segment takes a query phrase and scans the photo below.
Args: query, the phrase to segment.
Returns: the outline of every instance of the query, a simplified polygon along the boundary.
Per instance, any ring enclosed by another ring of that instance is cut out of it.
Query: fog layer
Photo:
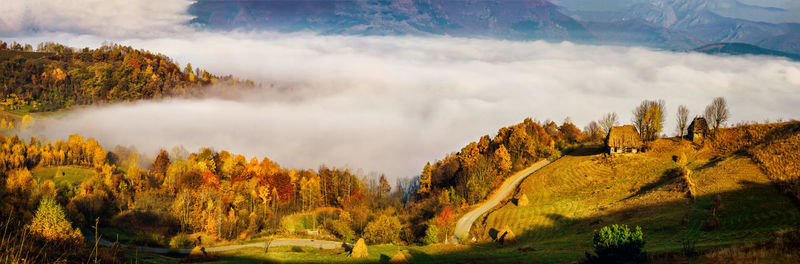
[[[297,34],[194,33],[173,38],[121,40],[121,43],[158,51],[217,73],[229,73],[265,83],[265,88],[237,99],[171,100],[84,108],[41,123],[33,133],[62,139],[72,132],[95,138],[108,147],[133,145],[147,153],[177,145],[193,150],[206,146],[259,157],[267,156],[286,167],[315,168],[321,164],[384,172],[393,178],[418,174],[425,162],[440,158],[485,134],[493,135],[498,128],[520,122],[525,118],[562,120],[568,116],[580,127],[608,112],[618,112],[624,123],[629,123],[631,110],[643,99],[666,99],[668,114],[664,132],[674,133],[674,113],[679,104],[686,104],[694,115],[700,114],[713,97],[725,96],[730,103],[732,122],[744,120],[788,119],[800,116],[800,63],[767,57],[735,57],[655,51],[641,48],[575,45],[570,43],[520,42],[449,38],[324,36]],[[96,46],[101,40],[88,37],[73,37],[67,44],[75,46]]]

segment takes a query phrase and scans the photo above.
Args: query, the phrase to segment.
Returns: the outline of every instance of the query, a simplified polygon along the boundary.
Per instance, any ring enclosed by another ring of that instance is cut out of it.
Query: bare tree
[[[596,141],[602,139],[604,135],[601,126],[595,121],[591,121],[584,129],[584,133],[586,133],[588,138],[592,141]]]
[[[599,125],[600,125],[602,129],[604,134],[608,134],[609,133],[611,128],[617,125],[618,125],[618,117],[616,113],[614,112],[610,112],[612,113],[608,113],[602,117],[599,121]]]
[[[687,125],[689,114],[689,109],[684,105],[680,105],[678,108],[676,119],[677,123],[676,129],[677,128],[679,136],[683,138],[686,132]]]
[[[665,103],[663,99],[657,100],[644,100],[639,106],[634,109],[632,122],[639,132],[643,140],[654,140],[663,128],[663,124],[665,117],[664,111],[665,107]]]
[[[705,112],[705,118],[709,124],[713,129],[715,131],[727,121],[729,117],[729,111],[727,107],[727,103],[725,97],[718,97],[713,99],[712,103],[706,107]]]

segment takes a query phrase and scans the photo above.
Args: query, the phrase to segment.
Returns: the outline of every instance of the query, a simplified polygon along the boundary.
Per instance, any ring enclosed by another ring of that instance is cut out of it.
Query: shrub
[[[163,237],[159,234],[148,232],[140,232],[142,231],[136,233],[132,239],[131,238],[130,244],[139,246],[158,247],[163,247],[162,241]]]
[[[374,221],[369,223],[364,230],[364,237],[370,244],[393,243],[399,242],[399,234],[402,227],[397,216],[390,216],[382,215]]]
[[[325,228],[333,234],[347,242],[349,242],[354,235],[354,232],[346,222],[342,220],[330,220],[330,219],[325,222]]]
[[[287,216],[288,217],[283,217],[280,222],[280,225],[283,230],[288,233],[294,233],[296,230],[295,225],[296,227],[295,221],[289,217]]]
[[[594,230],[593,245],[596,256],[586,253],[587,258],[590,262],[601,263],[615,263],[638,262],[642,262],[646,260],[646,254],[643,250],[645,242],[641,228],[637,226],[633,232],[627,225],[613,225],[604,227],[599,230]]]
[[[439,242],[439,230],[436,224],[429,224],[427,228],[425,234],[425,235],[422,240],[423,244],[428,245],[435,244]]]
[[[193,241],[189,238],[189,236],[184,233],[178,233],[178,234],[172,237],[169,242],[169,246],[172,248],[186,248],[190,246],[191,246]]]

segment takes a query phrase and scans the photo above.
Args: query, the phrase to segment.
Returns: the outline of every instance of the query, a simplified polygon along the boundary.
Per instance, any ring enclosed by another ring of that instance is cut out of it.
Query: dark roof
[[[701,117],[696,117],[689,126],[688,128],[688,132],[691,133],[708,133],[709,129],[706,121],[705,118]]]
[[[610,131],[606,140],[606,145],[610,147],[621,148],[641,148],[642,142],[639,133],[633,125],[626,125],[624,126],[611,127]]]

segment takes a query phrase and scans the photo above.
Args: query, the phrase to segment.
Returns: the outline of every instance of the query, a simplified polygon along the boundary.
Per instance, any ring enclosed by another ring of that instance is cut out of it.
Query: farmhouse
[[[695,143],[702,143],[709,133],[709,129],[705,118],[701,117],[696,117],[688,127],[688,136],[691,141]]]
[[[621,153],[637,153],[641,148],[643,144],[639,134],[633,125],[612,127],[606,139],[606,145],[610,154]]]

